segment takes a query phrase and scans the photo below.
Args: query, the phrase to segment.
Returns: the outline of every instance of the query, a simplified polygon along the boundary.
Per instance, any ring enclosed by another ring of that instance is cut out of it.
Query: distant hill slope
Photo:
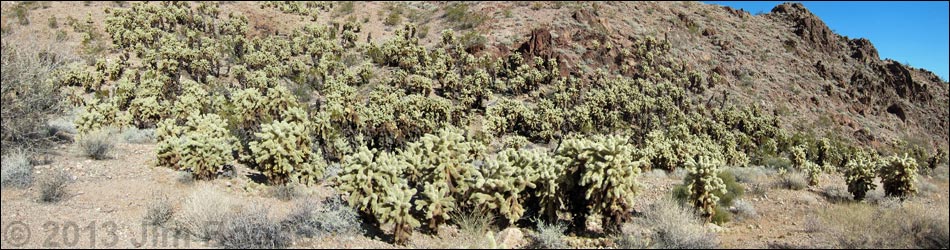
[[[567,67],[592,68],[603,66],[616,69],[622,68],[616,57],[619,52],[611,51],[603,55],[583,53],[577,48],[591,48],[593,43],[627,45],[638,36],[651,35],[671,43],[670,54],[678,61],[708,77],[715,73],[722,77],[715,85],[694,97],[716,103],[726,100],[731,104],[746,105],[756,103],[780,115],[784,127],[800,131],[811,131],[817,136],[838,137],[876,147],[905,142],[932,149],[947,147],[949,125],[948,84],[930,71],[909,67],[893,60],[881,60],[872,43],[866,39],[841,36],[830,30],[823,21],[798,3],[788,3],[777,6],[769,13],[757,15],[727,7],[691,2],[607,2],[581,7],[563,7],[550,12],[524,7],[516,10],[531,18],[523,26],[547,28],[556,39],[552,39],[550,50],[567,60]],[[488,29],[506,29],[506,22],[490,22]],[[498,3],[481,3],[481,9],[498,9]]]

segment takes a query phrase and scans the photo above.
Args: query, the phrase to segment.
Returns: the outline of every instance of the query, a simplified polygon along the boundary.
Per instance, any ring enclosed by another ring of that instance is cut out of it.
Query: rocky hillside
[[[850,38],[836,34],[819,18],[798,3],[788,3],[777,6],[769,13],[755,15],[728,7],[690,2],[640,2],[632,3],[608,2],[582,7],[565,7],[547,6],[540,9],[522,8],[519,12],[535,19],[512,32],[526,35],[514,44],[531,51],[537,51],[565,59],[563,67],[594,68],[604,66],[617,70],[638,62],[619,60],[621,51],[639,37],[652,35],[670,43],[672,59],[701,74],[711,87],[692,97],[716,104],[725,103],[741,105],[759,104],[781,117],[782,127],[850,140],[877,147],[908,141],[928,148],[947,148],[948,137],[948,84],[930,71],[909,67],[892,60],[882,60],[870,40],[862,38]],[[590,48],[610,42],[616,48],[599,54]],[[512,29],[501,23],[486,26],[487,30]],[[480,4],[481,8],[488,10],[506,8],[498,4]],[[532,32],[523,26],[540,27]],[[626,74],[637,75],[635,71]]]

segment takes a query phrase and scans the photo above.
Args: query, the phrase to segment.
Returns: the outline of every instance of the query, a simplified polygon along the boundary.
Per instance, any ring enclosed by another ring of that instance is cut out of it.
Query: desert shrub
[[[67,197],[67,186],[71,181],[70,175],[64,170],[60,169],[61,170],[53,170],[44,177],[39,184],[39,201],[47,203],[53,203],[58,202]]]
[[[121,134],[121,136],[126,142],[131,143],[141,144],[152,143],[156,142],[155,129],[139,129],[134,127],[132,128],[128,128],[124,130]]]
[[[331,235],[337,236],[346,235],[354,235],[362,233],[361,222],[358,213],[353,209],[347,206],[342,199],[331,197],[319,204],[312,200],[304,200],[297,203],[284,222],[287,226],[298,234],[310,237],[316,236]]]
[[[296,186],[291,184],[285,184],[283,185],[279,185],[271,188],[271,192],[272,196],[280,200],[287,201],[292,200],[299,195]]]
[[[29,148],[38,147],[45,148],[50,145],[51,139],[46,128],[46,122],[51,116],[61,113],[63,109],[61,91],[62,87],[54,82],[56,72],[68,61],[73,60],[71,56],[53,49],[54,47],[41,47],[32,41],[22,41],[4,36],[0,50],[0,66],[3,70],[0,79],[3,83],[0,87],[0,115],[4,118],[0,128],[0,147],[5,152],[12,148]]]
[[[10,152],[3,155],[2,160],[2,175],[0,175],[0,183],[3,188],[10,187],[14,187],[18,188],[27,187],[31,185],[33,181],[33,166],[30,161],[26,152],[22,150],[11,150]]]
[[[829,186],[825,187],[822,191],[822,195],[829,201],[835,203],[845,202],[851,200],[854,195],[844,188],[840,186],[835,185],[833,186]]]
[[[457,210],[451,213],[450,214],[453,222],[458,225],[460,230],[470,235],[483,235],[492,229],[492,223],[495,221],[496,215],[490,212],[486,207],[477,206],[473,209]]]
[[[254,160],[264,175],[273,183],[281,184],[290,181],[294,181],[305,184],[315,183],[322,176],[325,166],[321,165],[322,161],[311,149],[311,137],[305,123],[278,121],[261,126],[261,132],[255,134],[259,139],[249,144]]]
[[[937,192],[940,190],[939,186],[928,180],[923,178],[917,178],[917,183],[914,185],[918,188],[918,193],[925,193],[923,194]]]
[[[158,151],[159,164],[176,169],[188,169],[197,179],[212,179],[224,165],[229,164],[234,161],[233,152],[235,139],[226,128],[227,123],[216,114],[206,114],[204,115],[197,115],[180,127],[174,124],[174,120],[165,120],[161,122],[156,130],[156,136],[159,140]]]
[[[717,192],[722,193],[728,192],[722,178],[719,177],[719,168],[722,163],[716,159],[700,155],[698,160],[688,160],[686,168],[689,172],[684,181],[688,195],[687,199],[689,203],[698,209],[707,220],[711,219],[716,213],[718,204],[720,197],[716,195]]]
[[[115,147],[115,142],[112,129],[100,129],[79,138],[77,145],[79,148],[82,155],[96,160],[103,160],[112,158],[111,154]]]
[[[735,175],[730,171],[720,171],[717,176],[721,179],[725,188],[724,192],[715,191],[715,195],[720,198],[719,203],[723,206],[727,207],[733,205],[733,201],[741,197],[745,194],[745,190],[744,186],[737,181]]]
[[[185,171],[176,171],[175,178],[178,183],[188,185],[193,183],[194,182],[194,178],[191,172]]]
[[[356,153],[346,156],[343,160],[343,171],[336,181],[337,190],[348,196],[348,201],[352,207],[372,216],[380,226],[393,225],[394,240],[398,244],[404,244],[408,238],[412,234],[413,228],[419,227],[421,223],[413,217],[410,211],[412,206],[411,199],[415,192],[401,176],[408,167],[407,163],[401,161],[387,151],[379,152],[369,149],[363,146]]]
[[[791,170],[792,163],[789,159],[785,157],[775,156],[765,156],[762,160],[762,165],[776,169],[780,169]]]
[[[568,247],[563,239],[564,233],[567,229],[566,225],[557,223],[553,224],[546,224],[538,220],[537,229],[537,233],[533,235],[533,246],[537,249],[563,249]]]
[[[879,170],[879,175],[882,180],[881,182],[887,196],[895,196],[902,197],[914,195],[917,191],[915,184],[916,183],[918,166],[916,161],[905,154],[905,157],[893,156],[888,158],[884,164]]]
[[[869,190],[873,190],[877,188],[877,184],[874,183],[874,180],[878,165],[867,152],[860,152],[847,162],[844,170],[847,186],[847,190],[852,194],[854,199],[859,201],[864,199]]]
[[[717,225],[723,225],[728,222],[732,221],[734,216],[733,215],[726,207],[721,206],[717,206],[714,211],[716,212],[709,218],[709,222],[713,223]]]
[[[173,228],[178,232],[186,233],[205,240],[213,239],[217,235],[222,223],[232,216],[232,207],[234,203],[225,193],[217,190],[210,184],[203,184],[193,189],[195,190],[185,199],[178,213],[175,213],[173,221]]]
[[[154,198],[146,205],[146,213],[144,217],[144,223],[147,225],[153,225],[158,226],[163,225],[167,222],[171,220],[174,214],[174,206],[167,196],[163,194],[153,194]]]
[[[645,235],[651,239],[645,243],[636,239],[634,235],[626,234],[622,237],[620,248],[649,248],[672,249],[711,249],[718,248],[718,240],[715,233],[707,232],[692,208],[680,205],[672,199],[664,198],[651,205],[633,223],[649,232]]]
[[[753,204],[745,200],[737,200],[733,202],[734,212],[737,218],[742,219],[753,219],[758,218],[758,214]]]
[[[261,205],[253,205],[243,209],[235,214],[229,216],[226,220],[222,222],[219,232],[215,235],[214,240],[224,248],[248,248],[252,249],[279,248],[283,248],[289,246],[292,240],[291,236],[282,226],[280,222],[270,216],[270,209]]]
[[[726,172],[730,172],[734,176],[736,181],[741,183],[750,184],[758,183],[757,182],[767,178],[777,172],[772,169],[768,169],[762,166],[750,166],[748,167],[737,167],[729,168]]]
[[[808,187],[808,183],[804,176],[800,172],[795,171],[791,172],[780,172],[778,180],[774,184],[775,187],[793,190],[800,190],[804,189]]]
[[[904,203],[891,207],[877,207],[862,203],[848,203],[850,204],[833,206],[818,212],[821,223],[826,226],[827,233],[823,234],[826,240],[840,248],[946,248],[949,242],[948,219],[948,211],[945,209],[917,204]]]
[[[448,6],[445,11],[445,17],[449,21],[455,23],[456,28],[463,30],[472,28],[477,27],[484,22],[488,18],[483,13],[477,12],[469,11],[469,6],[465,3],[455,3]]]
[[[391,10],[387,16],[386,14],[386,16],[383,23],[388,26],[395,26],[401,23],[402,22],[402,18],[401,13],[400,11]]]
[[[603,227],[609,231],[616,230],[624,220],[629,219],[629,211],[634,203],[633,198],[638,193],[639,185],[636,179],[642,166],[649,164],[643,160],[633,161],[634,149],[632,145],[627,144],[625,136],[613,136],[595,136],[590,139],[568,139],[562,142],[561,147],[556,153],[558,163],[564,167],[565,174],[570,178],[563,193],[567,193],[570,200],[568,206],[575,218],[575,225],[586,225],[586,221],[595,215],[601,216]]]
[[[75,117],[69,117],[74,115],[67,114],[66,116],[56,118],[52,119],[48,122],[48,126],[51,134],[65,133],[66,134],[75,134],[78,132],[75,126],[72,121],[73,121]]]

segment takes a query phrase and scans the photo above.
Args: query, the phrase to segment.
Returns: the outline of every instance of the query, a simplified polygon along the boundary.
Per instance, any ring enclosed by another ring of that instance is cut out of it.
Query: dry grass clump
[[[297,234],[309,237],[317,236],[332,235],[336,236],[361,234],[363,231],[361,221],[356,210],[348,206],[340,198],[330,198],[319,204],[311,199],[307,199],[297,202],[294,208],[287,218],[283,222],[289,229]]]
[[[27,187],[33,183],[33,167],[25,151],[19,150],[14,150],[9,153],[2,156],[2,170],[0,170],[0,184],[3,188],[10,187],[20,188]]]
[[[927,206],[920,204],[905,202],[891,206],[876,206],[864,203],[852,203],[833,206],[819,212],[822,228],[829,244],[836,244],[838,248],[905,248],[946,249],[948,245],[950,232],[948,228],[949,217],[946,208]]]
[[[173,218],[174,227],[177,231],[187,233],[199,238],[207,240],[214,237],[222,223],[228,219],[232,214],[231,210],[234,202],[225,194],[217,190],[211,184],[203,184],[196,187],[194,192],[186,198],[181,207],[180,212]]]
[[[684,249],[711,249],[718,248],[718,239],[714,233],[707,231],[693,209],[679,204],[671,198],[665,198],[658,201],[643,212],[643,215],[635,219],[624,231],[617,241],[618,248],[629,249],[634,248],[661,248]],[[636,235],[639,231],[640,235]]]
[[[171,220],[173,216],[175,211],[174,206],[167,196],[163,194],[153,194],[154,198],[146,206],[146,213],[144,217],[144,224],[149,225],[160,226]]]
[[[77,141],[77,145],[79,148],[82,155],[95,160],[103,160],[113,158],[112,153],[115,147],[115,140],[112,131],[109,129],[101,129],[83,136]]]
[[[544,223],[539,221],[537,225],[537,233],[532,236],[533,244],[533,248],[542,249],[563,249],[568,247],[563,239],[564,233],[567,229],[567,225],[556,223],[550,224]]]
[[[213,237],[216,242],[221,246],[228,249],[265,249],[284,248],[290,245],[292,239],[290,233],[281,225],[280,221],[273,218],[270,214],[270,209],[261,205],[252,205],[242,209],[222,222],[220,229]]]
[[[47,203],[53,203],[61,201],[68,196],[67,190],[67,186],[71,180],[69,175],[65,170],[59,169],[61,170],[55,170],[47,175],[39,184],[39,201]]]

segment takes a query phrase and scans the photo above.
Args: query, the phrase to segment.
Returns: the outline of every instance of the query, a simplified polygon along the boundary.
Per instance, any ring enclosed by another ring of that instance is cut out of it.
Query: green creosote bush
[[[917,177],[918,164],[913,158],[909,157],[906,154],[902,157],[895,155],[888,158],[883,162],[879,170],[879,175],[882,180],[881,182],[887,196],[905,197],[914,195],[918,191],[915,185]]]
[[[156,130],[156,136],[159,140],[158,151],[158,161],[160,165],[180,170],[189,170],[198,179],[211,179],[226,165],[231,164],[234,160],[233,154],[235,139],[226,128],[227,123],[216,114],[204,114],[202,115],[193,115],[191,120],[187,121],[184,126],[177,126],[174,120],[165,120],[161,122]]]
[[[393,225],[394,240],[398,244],[405,244],[414,229],[422,224],[413,217],[410,211],[412,207],[411,198],[416,193],[416,189],[411,188],[406,181],[401,177],[409,166],[390,153],[368,149],[364,146],[358,149],[354,154],[348,155],[343,159],[343,171],[336,181],[337,189],[348,196],[348,202],[356,209],[373,217],[377,226]]]

